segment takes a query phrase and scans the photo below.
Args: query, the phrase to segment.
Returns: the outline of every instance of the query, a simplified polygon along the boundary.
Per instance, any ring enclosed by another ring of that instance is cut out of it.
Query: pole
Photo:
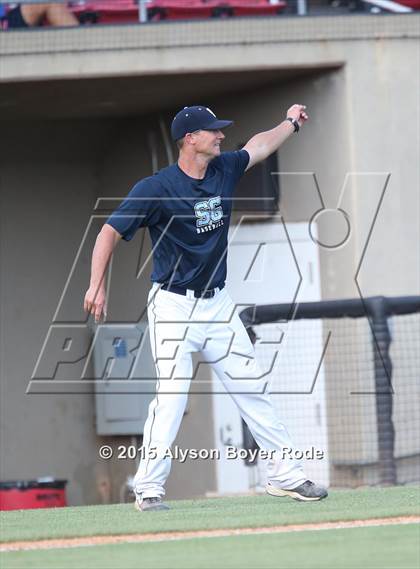
[[[139,22],[141,23],[145,23],[148,21],[147,8],[147,0],[138,0],[139,14]]]
[[[297,0],[297,14],[300,16],[306,15],[307,13],[307,9],[306,0]]]
[[[394,453],[395,439],[395,432],[392,415],[393,408],[392,365],[390,354],[391,335],[388,325],[386,299],[382,297],[374,297],[367,302],[372,319],[372,330],[373,334],[372,345],[374,356],[375,384],[377,431],[380,483],[384,485],[395,485],[397,481],[396,466]]]

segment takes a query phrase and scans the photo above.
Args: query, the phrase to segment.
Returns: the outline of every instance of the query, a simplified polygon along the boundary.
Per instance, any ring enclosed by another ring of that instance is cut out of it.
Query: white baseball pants
[[[156,398],[151,402],[144,430],[143,447],[143,457],[134,480],[135,492],[144,498],[165,495],[164,485],[170,471],[171,459],[167,451],[173,443],[178,432],[187,402],[188,393],[193,373],[191,353],[200,351],[205,361],[210,364],[234,401],[260,448],[269,451],[293,448],[290,437],[285,427],[280,421],[266,391],[266,382],[256,360],[254,348],[238,315],[234,312],[235,307],[226,289],[219,290],[211,299],[195,299],[192,290],[185,296],[160,289],[155,282],[148,296],[148,315],[152,353],[155,361],[157,376]],[[306,480],[300,462],[288,457],[282,460],[276,458],[268,463],[268,480],[276,480],[282,488],[295,488]]]

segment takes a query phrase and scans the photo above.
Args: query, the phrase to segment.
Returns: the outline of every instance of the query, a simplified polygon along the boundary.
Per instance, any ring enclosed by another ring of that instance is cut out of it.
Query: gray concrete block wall
[[[94,473],[97,441],[94,429],[93,400],[90,395],[26,395],[27,386],[50,325],[94,201],[96,178],[94,167],[94,153],[103,135],[100,127],[91,130],[84,124],[64,123],[45,125],[39,123],[2,125],[1,212],[2,238],[1,246],[2,330],[2,363],[1,432],[2,442],[1,479],[29,479],[48,475],[71,480],[67,493],[70,503],[88,503],[98,500]],[[73,298],[73,307],[81,301]]]

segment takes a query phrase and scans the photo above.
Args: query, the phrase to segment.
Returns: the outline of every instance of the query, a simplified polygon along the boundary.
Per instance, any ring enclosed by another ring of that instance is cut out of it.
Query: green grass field
[[[281,534],[246,535],[223,537],[197,538],[149,543],[133,543],[32,551],[7,552],[2,554],[0,568],[105,568],[122,569],[134,567],[151,568],[192,568],[209,569],[240,568],[352,569],[361,568],[418,569],[420,565],[420,525],[405,525],[328,530]],[[171,511],[144,514],[135,511],[132,505],[120,505],[0,512],[1,542],[100,535],[135,534],[208,529],[262,527],[332,521],[356,520],[420,514],[420,489],[416,487],[395,487],[397,488],[333,491],[326,501],[311,503],[300,503],[284,498],[257,496],[171,502]]]

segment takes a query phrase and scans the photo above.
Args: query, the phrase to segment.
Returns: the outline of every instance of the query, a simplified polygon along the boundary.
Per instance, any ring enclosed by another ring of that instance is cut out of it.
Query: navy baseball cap
[[[219,120],[213,112],[208,108],[204,106],[189,106],[191,107],[186,107],[177,113],[172,122],[171,131],[172,139],[176,141],[184,137],[186,133],[191,133],[198,130],[219,130],[227,127],[233,124],[233,121],[229,120]]]

